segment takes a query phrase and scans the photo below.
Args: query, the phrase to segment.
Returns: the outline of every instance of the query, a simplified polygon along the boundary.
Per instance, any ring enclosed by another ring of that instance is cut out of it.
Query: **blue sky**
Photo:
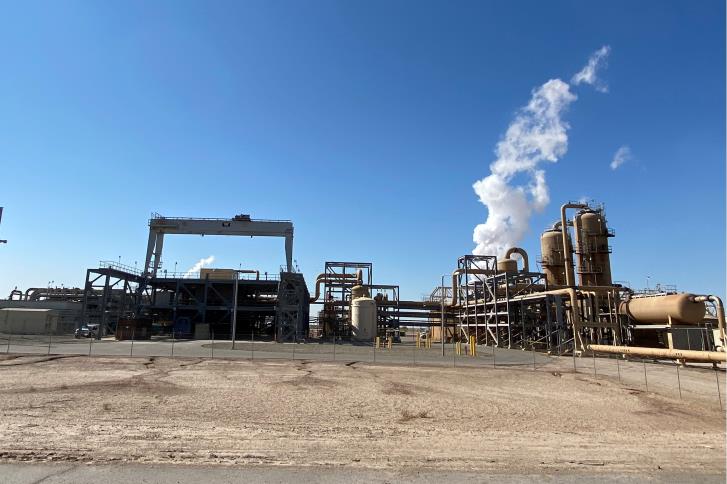
[[[617,238],[612,239],[614,278],[641,287],[658,282],[677,284],[680,290],[725,295],[725,6],[721,1],[639,2],[413,2],[281,1],[155,2],[3,2],[0,18],[0,205],[5,207],[0,234],[9,244],[0,247],[0,298],[15,286],[82,285],[86,268],[108,259],[142,265],[150,212],[179,216],[228,217],[244,211],[258,218],[292,219],[296,230],[294,256],[310,283],[327,260],[372,261],[376,283],[400,285],[403,297],[418,298],[452,270],[458,256],[473,251],[473,228],[487,219],[488,211],[478,200],[471,184],[488,175],[497,143],[534,89],[553,78],[569,81],[598,47],[611,46],[607,67],[598,73],[609,89],[604,94],[587,85],[571,86],[578,98],[562,116],[569,125],[567,154],[546,167],[551,203],[530,219],[530,229],[521,243],[536,259],[539,232],[557,218],[561,202],[585,197],[604,202]],[[250,267],[273,271],[284,261],[282,240],[177,237],[165,241],[165,267],[184,269],[213,254],[218,267]],[[628,145],[633,157],[614,171],[609,166],[618,148]]]

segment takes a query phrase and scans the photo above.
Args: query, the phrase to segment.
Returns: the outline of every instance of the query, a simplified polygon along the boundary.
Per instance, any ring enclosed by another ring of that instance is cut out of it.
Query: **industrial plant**
[[[422,300],[402,300],[396,281],[376,281],[372,263],[363,261],[328,261],[311,281],[310,291],[304,276],[293,267],[294,226],[290,220],[257,220],[244,213],[227,219],[166,217],[154,213],[149,221],[149,235],[143,268],[138,269],[115,262],[105,262],[87,270],[83,288],[48,287],[16,289],[0,305],[0,331],[69,333],[84,327],[96,327],[95,338],[140,339],[171,335],[175,338],[232,340],[248,338],[278,342],[349,341],[353,344],[371,344],[378,339],[399,343],[406,330],[413,330],[438,344],[460,343],[508,348],[526,348],[552,355],[582,356],[593,352],[638,355],[651,358],[719,363],[725,361],[725,319],[722,301],[715,295],[678,292],[672,286],[639,291],[613,281],[611,266],[612,249],[608,242],[616,233],[608,225],[603,205],[568,203],[562,205],[558,219],[540,235],[541,253],[534,257],[518,246],[510,248],[501,259],[494,255],[464,255],[453,259],[451,281],[433,281],[431,294]],[[175,273],[161,268],[165,237],[180,234],[262,237],[280,237],[285,239],[285,265],[273,274],[254,268],[202,268],[197,272]]]

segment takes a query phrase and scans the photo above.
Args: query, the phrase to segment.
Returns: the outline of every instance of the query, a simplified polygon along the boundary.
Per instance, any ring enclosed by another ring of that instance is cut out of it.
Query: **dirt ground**
[[[659,395],[566,371],[538,372],[514,369],[411,367],[328,362],[211,360],[198,359],[8,356],[0,360],[0,461],[45,461],[109,463],[150,463],[224,465],[348,466],[367,469],[430,468],[446,470],[535,473],[584,469],[596,473],[653,473],[665,477],[671,472],[717,475],[725,473],[725,418],[718,406]]]

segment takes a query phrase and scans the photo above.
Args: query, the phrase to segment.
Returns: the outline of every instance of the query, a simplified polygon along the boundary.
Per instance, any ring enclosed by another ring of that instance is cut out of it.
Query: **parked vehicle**
[[[74,333],[74,337],[78,339],[83,338],[95,338],[98,331],[98,324],[87,324],[89,325],[84,325],[76,329]]]

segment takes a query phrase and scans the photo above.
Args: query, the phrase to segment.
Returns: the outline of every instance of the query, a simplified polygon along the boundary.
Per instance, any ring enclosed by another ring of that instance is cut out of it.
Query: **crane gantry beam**
[[[154,213],[149,221],[149,237],[144,268],[144,276],[155,278],[160,264],[165,234],[217,235],[236,236],[248,236],[285,237],[285,246],[287,271],[292,273],[292,260],[293,226],[292,222],[281,220],[255,220],[244,214],[236,216],[230,219],[210,218],[169,218]]]

